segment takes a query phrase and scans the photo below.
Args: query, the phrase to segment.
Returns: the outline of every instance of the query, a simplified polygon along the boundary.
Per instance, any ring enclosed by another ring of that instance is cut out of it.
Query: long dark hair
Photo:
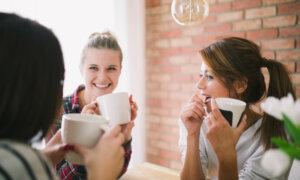
[[[34,21],[24,18],[14,14],[0,13],[0,88],[0,138],[14,139],[21,141],[27,141],[39,132],[45,135],[52,124],[60,106],[62,99],[62,83],[64,79],[64,68],[62,51],[58,39],[50,30]]]
[[[280,98],[290,93],[296,98],[291,79],[287,70],[283,64],[277,61],[264,58],[261,55],[259,46],[252,42],[246,39],[235,37],[230,37],[219,40],[199,52],[203,58],[203,61],[209,66],[214,74],[226,85],[228,89],[233,90],[233,82],[237,80],[244,83],[247,83],[247,88],[243,93],[239,95],[239,98],[248,104],[255,104],[267,96],[272,96]],[[261,140],[266,150],[272,148],[271,137],[279,137],[287,139],[283,123],[266,114],[264,114],[261,127],[257,131],[262,133]],[[269,86],[267,91],[264,77],[261,70],[262,67],[266,67],[269,71],[270,79]]]

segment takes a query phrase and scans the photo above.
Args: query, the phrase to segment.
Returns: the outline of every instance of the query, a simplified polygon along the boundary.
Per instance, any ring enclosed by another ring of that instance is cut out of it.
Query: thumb
[[[247,120],[246,122],[247,116],[248,115],[244,114],[241,122],[237,128],[238,133],[241,134],[243,133],[247,126]]]
[[[211,108],[212,110],[217,109],[219,109],[218,104],[217,106],[216,99],[215,98],[211,98]]]
[[[79,144],[75,144],[73,145],[74,147],[74,152],[78,153],[80,155],[83,157],[87,154],[88,154],[90,150],[83,146]]]

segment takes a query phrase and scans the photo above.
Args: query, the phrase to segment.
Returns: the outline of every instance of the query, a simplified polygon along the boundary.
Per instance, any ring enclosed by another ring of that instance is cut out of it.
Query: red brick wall
[[[151,162],[175,169],[179,169],[182,167],[180,159],[180,151],[177,147],[179,131],[177,123],[181,107],[196,90],[195,85],[200,69],[200,63],[196,53],[203,47],[211,43],[217,38],[221,36],[237,36],[250,39],[261,45],[263,54],[268,58],[272,58],[284,63],[292,73],[298,98],[300,94],[300,2],[294,0],[208,0],[210,7],[209,16],[202,25],[195,27],[184,27],[176,24],[172,19],[170,10],[172,0],[146,0],[146,73],[146,81],[147,106],[146,110],[147,140],[147,160]]]

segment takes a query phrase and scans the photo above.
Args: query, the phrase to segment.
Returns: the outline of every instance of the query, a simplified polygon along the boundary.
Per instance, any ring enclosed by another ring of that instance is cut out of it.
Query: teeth
[[[99,84],[95,84],[95,86],[101,88],[105,88],[109,86],[110,84],[103,85]]]

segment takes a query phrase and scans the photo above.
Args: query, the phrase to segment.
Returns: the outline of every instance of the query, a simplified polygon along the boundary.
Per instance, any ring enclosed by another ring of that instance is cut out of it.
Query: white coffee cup
[[[246,105],[246,103],[240,100],[231,98],[216,98],[216,102],[221,112],[225,118],[229,123],[232,127],[237,127],[238,124],[245,109]]]
[[[102,116],[97,115],[85,114],[72,113],[70,114],[64,114],[62,118],[62,128],[61,126],[62,132],[62,142],[66,144],[80,144],[86,147],[91,148],[95,146],[105,131],[107,131],[109,127],[108,125],[108,121]],[[83,160],[80,155],[74,152],[68,152],[66,155],[66,160],[72,163],[73,164],[83,165]]]
[[[108,120],[110,125],[115,126],[113,125],[124,124],[130,122],[131,116],[131,111],[130,106],[129,97],[127,92],[121,92],[117,93],[113,93],[104,95],[97,98],[96,99],[101,115],[102,115]]]

